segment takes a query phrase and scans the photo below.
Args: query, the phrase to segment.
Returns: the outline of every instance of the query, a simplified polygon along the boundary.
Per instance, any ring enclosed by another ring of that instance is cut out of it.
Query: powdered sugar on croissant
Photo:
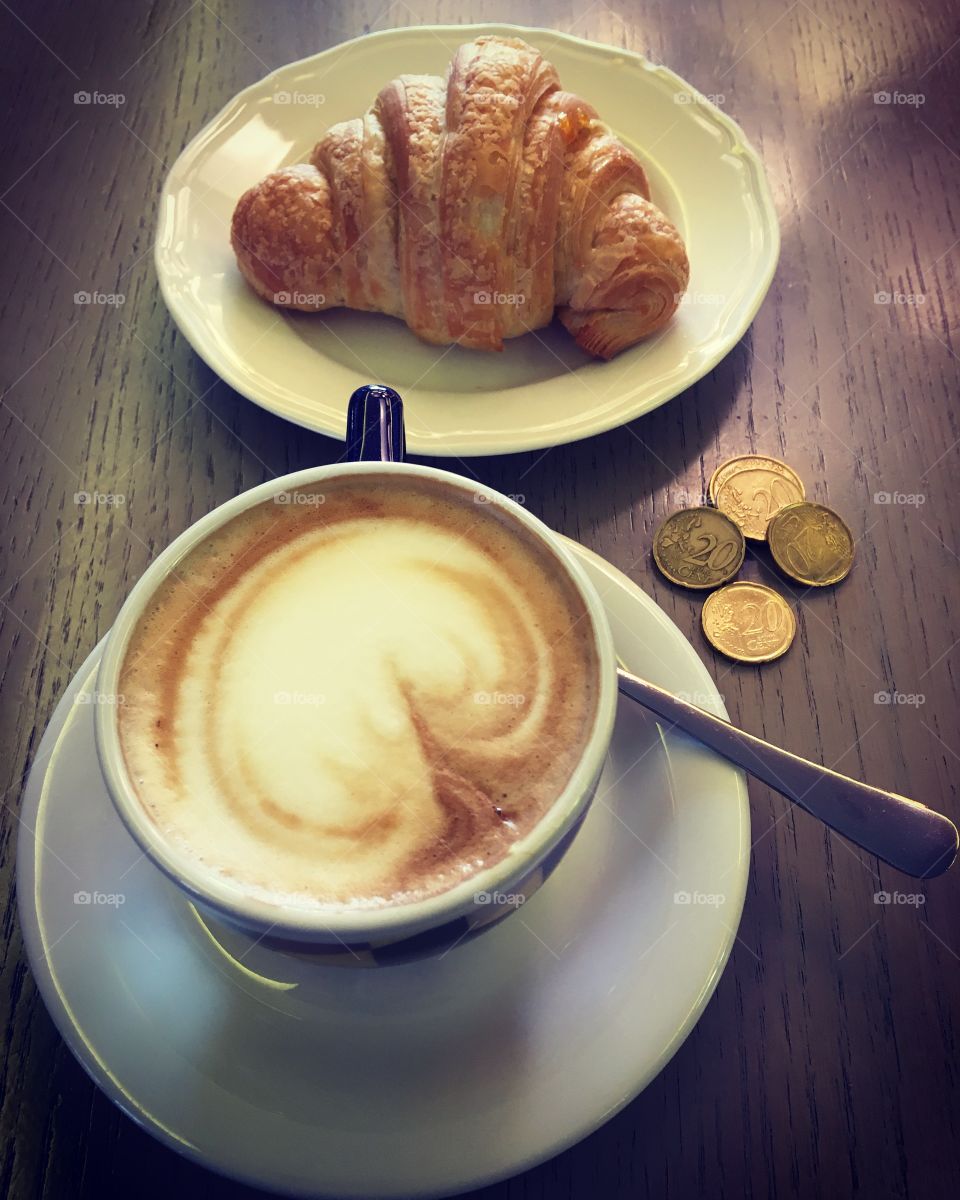
[[[306,163],[277,171],[244,194],[234,211],[231,240],[242,273],[258,294],[278,306],[310,311],[342,306],[398,316],[426,342],[499,350],[504,340],[543,326],[556,314],[585,351],[607,359],[666,325],[676,308],[690,276],[687,257],[679,232],[651,201],[643,167],[582,99],[562,90],[554,68],[533,48],[518,39],[489,36],[461,46],[445,77],[403,76],[386,85],[365,117],[332,126]]]

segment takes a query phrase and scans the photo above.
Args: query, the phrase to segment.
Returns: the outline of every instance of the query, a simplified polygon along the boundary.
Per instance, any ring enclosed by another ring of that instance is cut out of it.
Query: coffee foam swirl
[[[501,858],[514,840],[529,831],[563,789],[587,739],[596,703],[596,660],[584,603],[543,549],[497,510],[454,497],[431,483],[345,479],[326,488],[322,504],[261,505],[231,522],[177,568],[135,630],[122,671],[121,740],[128,770],[146,810],[167,835],[213,871],[263,899],[306,906],[381,905],[433,895]]]

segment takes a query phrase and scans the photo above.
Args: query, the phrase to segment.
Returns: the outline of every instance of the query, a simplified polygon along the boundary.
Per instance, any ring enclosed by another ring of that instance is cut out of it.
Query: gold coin
[[[744,561],[745,545],[743,535],[737,525],[717,509],[700,506],[679,511],[666,518],[655,534],[653,550],[655,562],[662,573],[673,583],[696,589],[716,587],[735,577]]]
[[[779,511],[771,521],[768,530],[768,539],[772,556],[780,569],[797,581],[812,586],[829,586],[845,578],[853,564],[855,545],[852,533],[840,516],[828,507],[812,502],[802,502],[789,505]]]
[[[715,504],[718,490],[730,477],[746,469],[761,468],[787,479],[803,492],[803,485],[798,475],[783,461],[769,456],[750,453],[732,457],[719,465],[712,474],[708,486],[708,492],[711,503]]]
[[[804,499],[805,493],[803,484],[798,475],[784,463],[774,458],[758,455],[743,455],[721,464],[711,478],[708,488],[711,501],[737,523],[749,539],[764,540],[767,524],[773,515],[784,506]]]
[[[781,595],[767,586],[741,580],[722,588],[707,597],[703,607],[701,622],[706,637],[717,650],[736,661],[758,663],[765,662],[779,657],[790,647],[796,632],[796,621],[793,611]]]

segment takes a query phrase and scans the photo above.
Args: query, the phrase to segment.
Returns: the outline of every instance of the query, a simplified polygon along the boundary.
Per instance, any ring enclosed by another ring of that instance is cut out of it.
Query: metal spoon
[[[958,847],[958,829],[948,818],[904,796],[863,784],[764,741],[634,675],[618,667],[619,690],[790,799],[853,842],[903,872],[922,879],[940,875],[953,863]]]

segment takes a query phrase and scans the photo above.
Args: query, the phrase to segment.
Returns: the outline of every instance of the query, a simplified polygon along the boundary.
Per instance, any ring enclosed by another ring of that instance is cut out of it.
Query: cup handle
[[[367,461],[400,462],[404,460],[406,448],[402,400],[396,391],[384,385],[363,385],[353,393],[348,404],[345,458],[349,461]]]

